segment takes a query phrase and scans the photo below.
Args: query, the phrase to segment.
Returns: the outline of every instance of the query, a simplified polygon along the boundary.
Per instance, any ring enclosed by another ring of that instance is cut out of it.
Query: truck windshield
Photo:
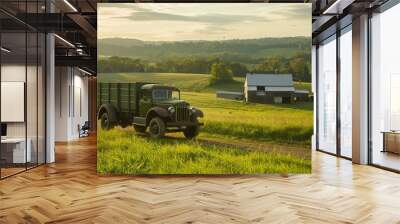
[[[172,90],[168,89],[154,89],[153,92],[153,99],[156,100],[179,100],[180,98],[180,96],[179,91]]]

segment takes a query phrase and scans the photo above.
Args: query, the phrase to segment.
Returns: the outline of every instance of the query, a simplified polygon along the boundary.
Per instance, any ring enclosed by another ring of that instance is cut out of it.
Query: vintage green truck
[[[98,83],[97,103],[98,111],[97,115],[102,129],[109,129],[117,125],[124,127],[133,124],[134,129],[138,132],[145,133],[148,127],[151,138],[159,138],[164,136],[166,132],[183,132],[186,138],[190,139],[196,137],[202,124],[199,120],[203,116],[203,112],[180,99],[180,90],[174,87],[151,83]]]

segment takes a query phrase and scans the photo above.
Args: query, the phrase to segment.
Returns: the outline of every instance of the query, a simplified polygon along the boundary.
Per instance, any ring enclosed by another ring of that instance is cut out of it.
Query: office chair
[[[89,135],[90,126],[89,121],[85,121],[85,123],[81,126],[83,127],[79,127],[79,126],[78,124],[79,132],[79,138],[84,137],[90,136]]]

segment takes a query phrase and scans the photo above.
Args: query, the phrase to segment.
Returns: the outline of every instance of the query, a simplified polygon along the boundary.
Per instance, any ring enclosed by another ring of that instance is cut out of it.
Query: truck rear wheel
[[[146,127],[144,126],[142,126],[134,124],[133,126],[136,132],[143,133],[147,132],[146,131]]]
[[[149,124],[149,132],[151,137],[154,138],[160,138],[164,136],[166,130],[164,121],[160,118],[158,117],[152,118]]]
[[[108,130],[114,127],[114,123],[112,119],[107,112],[105,112],[101,115],[100,119],[101,123],[101,128],[107,130]]]

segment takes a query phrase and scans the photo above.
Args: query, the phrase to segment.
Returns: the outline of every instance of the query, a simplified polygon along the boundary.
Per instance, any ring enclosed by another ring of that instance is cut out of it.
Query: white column
[[[368,15],[365,14],[353,20],[352,29],[353,34],[352,35],[352,71],[353,75],[352,82],[352,92],[353,96],[352,105],[352,159],[354,163],[361,164],[368,164]]]
[[[47,115],[46,120],[47,124],[46,129],[46,141],[47,145],[46,152],[47,157],[46,158],[46,163],[51,163],[55,161],[55,147],[54,143],[55,129],[55,52],[54,47],[55,49],[54,34],[47,34],[47,50],[46,55],[47,65],[46,88],[47,86],[46,93],[47,100],[46,115]]]
[[[46,163],[50,163],[55,162],[55,146],[54,142],[55,130],[55,41],[54,34],[50,33],[46,35],[46,97]],[[46,12],[54,12],[54,6],[51,1],[46,1]]]
[[[55,69],[56,76],[55,79],[56,80],[55,97],[55,141],[69,141],[70,139],[69,135],[71,119],[71,113],[70,102],[71,98],[70,94],[71,88],[71,67],[60,67],[60,66]]]

